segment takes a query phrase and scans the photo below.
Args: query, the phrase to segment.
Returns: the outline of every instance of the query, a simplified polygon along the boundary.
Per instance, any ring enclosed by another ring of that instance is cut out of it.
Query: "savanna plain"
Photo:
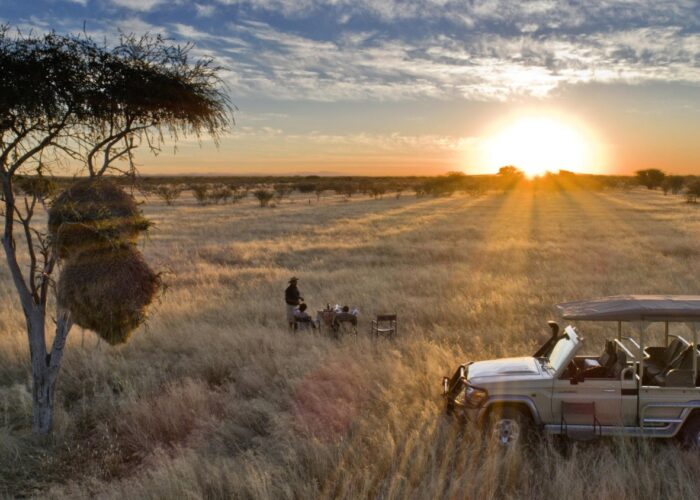
[[[644,188],[595,192],[576,189],[552,192],[524,189],[440,198],[323,196],[318,202],[298,193],[271,208],[261,208],[250,198],[237,204],[200,206],[186,197],[169,206],[148,196],[142,210],[156,224],[141,246],[152,267],[162,271],[168,288],[151,310],[149,321],[122,347],[110,347],[88,331],[72,330],[58,382],[55,431],[48,446],[31,438],[31,396],[23,318],[5,264],[0,268],[0,495],[50,498],[545,498],[697,498],[700,491],[700,456],[668,442],[608,440],[566,447],[545,439],[531,450],[496,451],[443,414],[439,382],[462,361],[531,354],[548,336],[546,321],[555,318],[554,303],[621,293],[697,293],[700,289],[700,207]],[[338,341],[312,332],[291,333],[285,325],[283,291],[292,274],[300,278],[299,288],[313,312],[329,302],[356,306],[360,311],[359,336]],[[376,313],[397,312],[400,332],[395,342],[369,339],[369,321]],[[608,330],[581,325],[591,353],[599,353]]]

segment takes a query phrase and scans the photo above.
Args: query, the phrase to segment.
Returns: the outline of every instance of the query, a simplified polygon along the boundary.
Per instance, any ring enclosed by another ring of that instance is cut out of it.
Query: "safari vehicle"
[[[599,356],[577,356],[584,344],[584,333],[570,325],[561,332],[557,323],[550,321],[551,337],[531,356],[472,362],[459,366],[452,377],[444,377],[442,386],[447,411],[486,430],[492,439],[504,446],[511,445],[537,430],[578,439],[617,435],[658,438],[679,437],[686,446],[700,449],[700,393],[698,371],[697,325],[700,321],[700,296],[619,296],[559,304],[558,308],[564,320],[610,322],[617,325],[617,335],[606,341]],[[669,325],[680,328],[683,323],[689,326],[691,339],[669,333]],[[663,327],[663,338],[654,343],[651,326],[656,323],[655,330]],[[623,336],[623,324],[637,333],[639,337]]]

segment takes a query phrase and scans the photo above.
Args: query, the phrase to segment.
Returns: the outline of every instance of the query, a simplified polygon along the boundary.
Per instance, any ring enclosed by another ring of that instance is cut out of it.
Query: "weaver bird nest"
[[[140,233],[148,229],[150,222],[143,217],[134,198],[110,180],[102,178],[89,178],[77,181],[55,199],[49,211],[49,232],[60,258],[67,258],[74,254],[83,252],[87,250],[118,246],[125,242],[135,243]]]
[[[132,244],[122,244],[116,247],[107,247],[89,250],[73,256],[66,261],[61,271],[58,283],[58,305],[69,310],[74,323],[82,327],[96,332],[99,336],[112,345],[126,342],[132,332],[145,321],[147,308],[153,300],[161,286],[160,276],[152,271],[144,260],[140,252]]]

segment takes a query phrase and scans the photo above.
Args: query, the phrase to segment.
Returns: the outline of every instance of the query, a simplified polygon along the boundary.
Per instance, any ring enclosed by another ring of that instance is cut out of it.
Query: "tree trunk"
[[[65,311],[58,314],[56,330],[51,352],[46,355],[44,311],[35,311],[27,319],[30,344],[32,375],[32,389],[33,405],[32,428],[34,433],[38,435],[48,435],[52,430],[55,387],[66,339],[72,325],[69,314]]]
[[[49,373],[48,366],[43,369],[40,369],[38,374],[34,369],[33,378],[33,406],[32,429],[35,434],[42,435],[48,435],[51,431],[53,420],[53,406],[55,382],[55,377],[52,381]]]
[[[45,338],[45,314],[44,309],[36,306],[24,311],[25,315],[30,352],[32,376],[32,397],[33,407],[32,428],[35,434],[46,434],[50,432],[52,416],[52,399],[53,394],[49,378],[49,372],[47,360]]]

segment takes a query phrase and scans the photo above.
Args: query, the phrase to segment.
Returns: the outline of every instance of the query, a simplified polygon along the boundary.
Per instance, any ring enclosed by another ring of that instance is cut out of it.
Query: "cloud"
[[[210,17],[214,14],[216,9],[214,5],[207,5],[195,3],[196,16],[201,17]]]
[[[479,100],[504,100],[525,96],[542,97],[563,86],[591,82],[635,84],[654,81],[667,81],[700,83],[700,34],[689,33],[678,27],[636,28],[609,33],[553,34],[546,36],[519,32],[513,36],[491,33],[428,36],[406,40],[381,36],[371,32],[343,32],[333,40],[319,40],[280,30],[260,22],[248,22],[230,27],[238,37],[248,42],[246,46],[232,49],[230,72],[236,76],[231,82],[234,93],[263,95],[285,99],[340,100],[366,99],[395,100],[427,97],[448,98],[460,97]]]
[[[112,3],[120,7],[123,7],[132,10],[147,12],[152,10],[156,7],[164,3],[165,0],[111,0]]]
[[[578,27],[589,24],[612,24],[637,20],[657,22],[679,21],[686,22],[692,18],[696,23],[700,14],[695,0],[599,0],[588,2],[571,2],[567,0],[531,0],[519,2],[508,0],[295,0],[217,0],[219,4],[245,6],[256,11],[265,11],[292,17],[307,17],[323,12],[335,12],[341,24],[354,14],[369,15],[386,22],[404,19],[442,19],[470,25],[481,22],[499,23],[515,27],[519,24],[531,25],[536,24],[553,29]]]
[[[217,0],[217,4],[192,4],[205,15],[217,8],[215,17],[204,22],[192,16],[191,7],[181,8],[188,15],[172,16],[166,24],[154,25],[126,10],[126,17],[114,22],[122,31],[161,33],[183,42],[196,41],[192,56],[214,58],[224,69],[224,76],[234,97],[259,97],[279,99],[324,101],[377,100],[389,101],[431,98],[505,101],[529,96],[544,97],[572,85],[591,83],[642,84],[652,82],[676,82],[700,85],[700,12],[690,0],[602,0],[594,2],[475,0],[468,2],[452,0]],[[281,14],[291,16],[312,16],[321,9],[338,14],[336,30],[317,30],[313,19],[304,22],[271,24]],[[132,5],[131,9],[150,10],[160,4],[162,0],[112,0],[114,4]],[[62,21],[31,18],[28,25],[60,27]],[[112,22],[104,21],[95,33],[115,31]],[[450,24],[435,24],[435,19],[450,19]],[[275,11],[275,16],[265,16],[264,10]],[[228,11],[236,11],[234,16],[225,17]],[[392,19],[388,27],[378,25]]]

